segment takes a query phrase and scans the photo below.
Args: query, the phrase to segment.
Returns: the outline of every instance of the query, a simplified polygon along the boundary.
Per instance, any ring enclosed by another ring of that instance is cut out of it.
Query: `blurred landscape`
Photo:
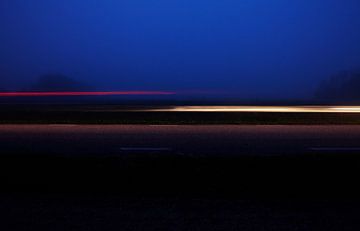
[[[155,106],[159,105],[164,106],[189,105],[262,105],[284,105],[282,106],[291,105],[358,105],[360,102],[360,72],[352,71],[342,71],[322,81],[313,93],[306,97],[294,99],[245,99],[241,99],[235,94],[211,93],[191,91],[180,91],[170,95],[155,95],[151,96],[133,95],[128,96],[124,95],[116,96],[78,96],[74,97],[70,96],[34,97],[0,97],[0,104],[76,104],[121,105]],[[104,89],[99,89],[88,83],[82,82],[70,77],[59,74],[49,74],[40,76],[36,82],[27,87],[13,91],[7,91],[4,83],[0,92],[82,92],[104,91]]]
[[[360,190],[358,186],[360,167],[360,0],[341,1],[231,0],[0,0],[0,230],[103,231],[119,230],[250,231],[321,231],[360,231]]]

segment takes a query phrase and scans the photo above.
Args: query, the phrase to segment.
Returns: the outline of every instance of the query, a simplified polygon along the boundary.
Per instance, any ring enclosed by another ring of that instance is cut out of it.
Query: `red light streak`
[[[110,92],[104,91],[101,91],[97,92],[0,92],[0,97],[37,97],[58,96],[115,96],[126,95],[130,96],[131,95],[135,96],[138,95],[174,95],[175,93],[176,92],[156,91],[108,91]]]

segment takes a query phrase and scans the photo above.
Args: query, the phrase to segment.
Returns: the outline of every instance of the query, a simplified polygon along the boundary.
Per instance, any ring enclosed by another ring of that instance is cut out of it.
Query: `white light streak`
[[[164,112],[265,112],[272,113],[270,112],[293,113],[360,113],[360,106],[176,106],[178,107],[166,108],[150,109],[146,109],[143,111]]]

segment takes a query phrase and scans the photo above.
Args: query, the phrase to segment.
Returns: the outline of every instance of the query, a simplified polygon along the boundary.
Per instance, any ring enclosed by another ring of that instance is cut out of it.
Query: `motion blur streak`
[[[171,95],[175,94],[175,92],[151,91],[110,91],[108,92],[0,92],[0,97],[39,97],[44,96],[42,97],[51,96],[99,96],[120,95]]]
[[[341,106],[183,106],[179,107],[176,107],[168,109],[150,109],[147,111],[164,111],[185,112],[270,112],[299,113],[360,113],[360,106],[345,106],[347,107]]]

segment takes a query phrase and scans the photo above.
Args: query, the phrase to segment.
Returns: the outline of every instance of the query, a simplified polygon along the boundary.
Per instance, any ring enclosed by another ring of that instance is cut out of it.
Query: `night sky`
[[[192,92],[213,95],[220,98],[227,95],[237,98],[260,99],[279,99],[306,98],[311,96],[321,80],[339,71],[356,69],[360,69],[360,0],[354,0],[201,0],[0,0],[0,89],[16,90],[28,87],[41,75],[51,73],[60,73],[93,86],[98,90],[142,90]]]

